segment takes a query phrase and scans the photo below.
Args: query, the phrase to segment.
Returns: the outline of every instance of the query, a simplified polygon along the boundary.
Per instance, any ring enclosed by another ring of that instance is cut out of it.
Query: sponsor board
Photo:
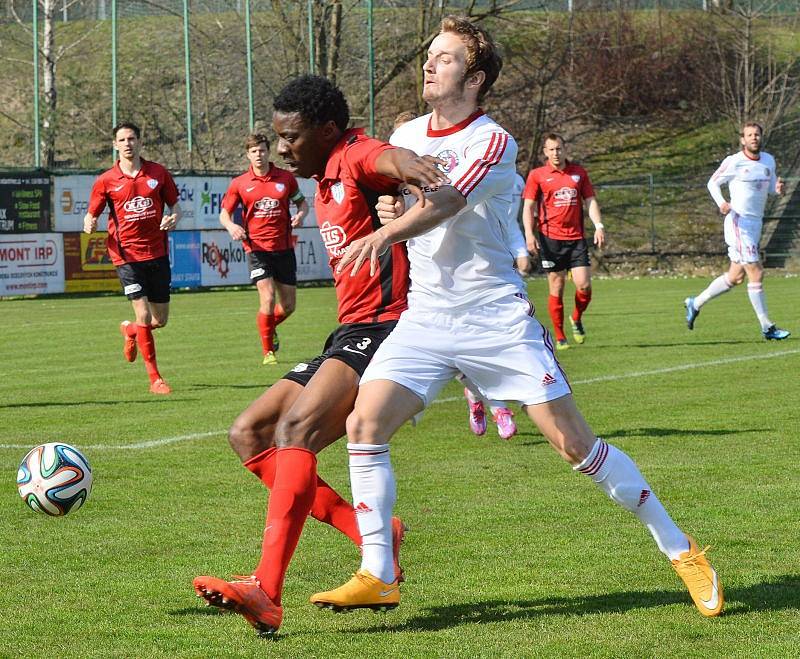
[[[175,176],[175,181],[178,191],[182,215],[179,225],[181,230],[216,229],[220,227],[219,216],[223,199],[231,180],[228,176]],[[66,232],[81,231],[84,217],[87,211],[92,188],[98,175],[67,175],[54,177],[54,227],[56,231]],[[98,220],[98,230],[107,231],[108,211],[106,208]],[[234,220],[240,220],[242,210],[238,208],[234,214]]]
[[[50,230],[50,178],[35,174],[18,174],[6,176],[0,172],[0,232],[45,232]]]
[[[28,234],[0,236],[0,296],[28,295],[65,292],[63,248],[63,240],[61,234],[47,233]]]
[[[174,231],[169,233],[169,256],[171,264],[172,282],[172,288],[196,288],[201,286],[201,234],[197,231]]]
[[[250,282],[248,264],[246,254],[241,241],[232,241],[227,231],[200,231],[200,246],[201,286],[221,286],[246,284]]]
[[[120,287],[115,269],[108,255],[106,244],[108,232],[95,232],[90,235],[84,233],[71,232],[63,234],[64,250],[65,288],[66,292],[83,292],[118,291]]]

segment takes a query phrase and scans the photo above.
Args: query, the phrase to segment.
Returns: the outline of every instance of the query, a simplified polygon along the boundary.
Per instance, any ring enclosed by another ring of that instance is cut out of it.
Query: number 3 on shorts
[[[372,339],[367,337],[366,336],[363,340],[356,344],[356,347],[360,350],[364,350],[372,343]]]

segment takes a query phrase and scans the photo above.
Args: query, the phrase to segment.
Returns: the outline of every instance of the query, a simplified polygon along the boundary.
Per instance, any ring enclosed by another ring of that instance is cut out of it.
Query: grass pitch
[[[728,608],[722,617],[708,621],[697,613],[680,581],[635,518],[614,506],[589,480],[572,472],[519,412],[520,435],[506,443],[490,431],[480,439],[470,434],[459,387],[450,384],[417,428],[405,427],[393,441],[393,460],[399,484],[397,511],[412,527],[402,551],[407,577],[401,606],[393,613],[335,615],[307,604],[309,594],[341,584],[358,565],[358,551],[339,533],[310,519],[287,578],[284,621],[278,642],[260,641],[241,617],[204,608],[190,587],[195,574],[246,574],[257,561],[263,527],[266,493],[229,450],[224,431],[236,414],[294,363],[316,354],[336,321],[333,289],[301,289],[296,314],[281,327],[280,367],[261,367],[255,324],[255,291],[179,294],[173,298],[171,324],[157,334],[159,365],[175,391],[169,398],[149,395],[143,365],[123,362],[118,324],[131,313],[124,297],[57,298],[0,302],[0,514],[0,656],[50,657],[415,656],[783,657],[800,655],[800,556],[797,551],[800,447],[800,279],[771,276],[765,286],[773,319],[796,334],[784,343],[763,342],[743,288],[705,306],[692,333],[684,328],[682,299],[707,285],[703,279],[599,280],[586,318],[587,343],[558,355],[573,383],[577,401],[596,433],[630,453],[677,522],[705,545],[724,582]],[[92,462],[96,486],[84,508],[64,518],[49,518],[29,511],[16,494],[13,475],[28,447],[56,439],[77,445]],[[320,455],[320,473],[349,499],[345,449],[341,442]],[[546,287],[541,279],[530,283],[532,297],[546,323]]]

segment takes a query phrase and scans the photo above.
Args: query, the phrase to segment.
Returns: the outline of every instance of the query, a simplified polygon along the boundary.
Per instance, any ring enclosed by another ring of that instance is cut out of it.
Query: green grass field
[[[203,607],[190,586],[195,574],[247,574],[258,561],[266,493],[228,449],[224,431],[236,414],[298,360],[315,355],[336,321],[333,289],[300,289],[297,313],[281,327],[280,367],[260,367],[252,291],[181,294],[173,298],[171,322],[157,337],[159,364],[175,392],[170,398],[149,395],[143,365],[123,362],[118,325],[131,311],[123,296],[0,301],[0,536],[0,657],[332,657],[436,656],[785,657],[800,655],[800,523],[797,503],[800,499],[800,279],[770,276],[765,287],[774,320],[796,333],[787,342],[763,342],[743,287],[703,308],[694,333],[685,329],[681,301],[707,284],[701,279],[598,280],[586,320],[588,343],[560,355],[580,406],[597,434],[630,453],[677,522],[705,545],[724,582],[728,609],[720,619],[704,620],[644,527],[559,459],[525,417],[517,415],[521,433],[510,442],[470,435],[458,386],[449,385],[417,428],[405,427],[392,442],[399,493],[397,511],[412,528],[402,549],[407,578],[401,606],[393,613],[335,615],[307,604],[309,594],[341,584],[359,564],[356,548],[334,530],[310,519],[287,578],[284,622],[278,642],[259,640],[242,618]],[[28,510],[15,491],[16,467],[29,446],[59,439],[83,449],[94,469],[95,487],[84,508],[64,518],[50,518]],[[341,442],[321,454],[320,473],[349,499],[345,449]],[[529,284],[543,319],[546,315],[544,282]]]

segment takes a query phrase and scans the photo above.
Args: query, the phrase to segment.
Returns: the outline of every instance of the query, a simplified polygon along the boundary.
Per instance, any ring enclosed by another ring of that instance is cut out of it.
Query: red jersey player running
[[[124,339],[123,353],[127,361],[134,362],[139,350],[142,354],[150,381],[150,391],[155,394],[170,394],[171,389],[161,376],[157,367],[155,344],[152,330],[166,325],[169,313],[171,274],[168,252],[167,231],[174,229],[181,216],[177,188],[171,175],[162,165],[140,158],[140,129],[132,123],[121,123],[113,129],[114,145],[120,156],[115,166],[100,175],[93,186],[84,223],[84,231],[91,234],[96,228],[98,218],[108,205],[109,213],[107,248],[125,293],[134,308],[135,322],[123,321],[120,326]]]
[[[233,240],[241,240],[248,255],[251,282],[256,285],[259,295],[259,311],[257,315],[257,325],[261,339],[264,365],[278,363],[274,354],[278,347],[275,328],[294,312],[296,301],[296,258],[292,243],[292,228],[300,226],[308,211],[308,206],[294,176],[289,172],[274,166],[269,160],[269,140],[262,134],[252,134],[247,137],[245,145],[250,167],[248,171],[232,181],[223,200],[220,221]],[[239,204],[243,205],[244,219],[243,226],[235,223],[231,217]],[[297,214],[290,216],[289,201],[297,206]],[[276,304],[276,292],[281,301]]]
[[[566,159],[563,137],[554,133],[545,136],[543,151],[548,163],[529,172],[524,192],[523,221],[528,249],[535,255],[540,252],[542,267],[548,273],[549,295],[548,308],[556,336],[556,349],[561,350],[569,348],[563,326],[563,294],[567,271],[571,272],[576,287],[574,311],[570,318],[574,340],[580,345],[586,340],[581,316],[591,301],[591,268],[584,230],[584,206],[595,227],[594,244],[601,248],[606,240],[599,207],[587,171]],[[536,224],[538,229],[538,238],[533,228]]]
[[[397,244],[384,252],[373,276],[365,269],[356,275],[334,275],[340,325],[328,338],[321,355],[295,367],[238,416],[230,431],[229,440],[246,467],[271,489],[261,559],[252,576],[227,581],[205,575],[194,579],[195,592],[211,604],[239,612],[261,634],[274,634],[282,620],[281,596],[285,574],[308,515],[333,525],[360,547],[361,537],[353,507],[316,475],[316,454],[345,434],[345,421],[354,404],[360,377],[378,346],[389,335],[406,305],[410,268],[405,247]],[[365,137],[359,129],[347,129],[350,114],[343,93],[326,79],[309,75],[290,82],[274,100],[273,126],[279,138],[278,151],[293,173],[319,181],[314,209],[333,272],[349,244],[381,226],[374,206],[380,194],[395,193],[400,181],[434,187],[448,180],[434,165],[439,160],[418,158],[413,152]],[[401,577],[396,554],[404,529],[399,519],[392,518],[395,577]],[[423,203],[422,191],[411,185]]]

